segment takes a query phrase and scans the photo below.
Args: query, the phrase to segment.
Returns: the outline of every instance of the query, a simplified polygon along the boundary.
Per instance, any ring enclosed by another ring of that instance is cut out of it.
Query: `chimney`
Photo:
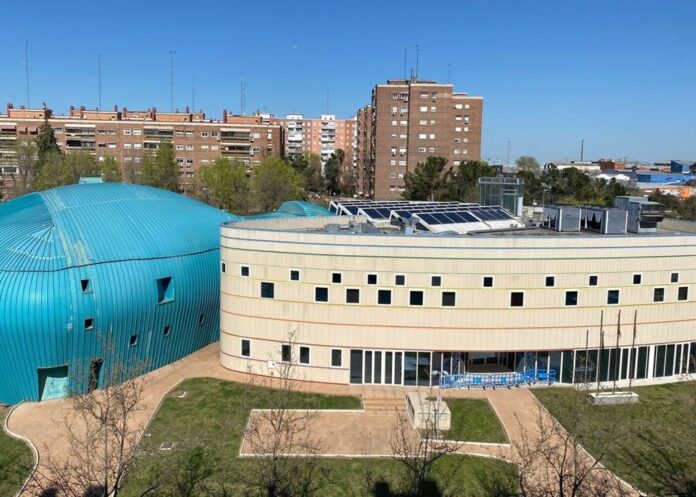
[[[223,109],[222,118],[223,123],[227,122],[227,110],[225,109]]]

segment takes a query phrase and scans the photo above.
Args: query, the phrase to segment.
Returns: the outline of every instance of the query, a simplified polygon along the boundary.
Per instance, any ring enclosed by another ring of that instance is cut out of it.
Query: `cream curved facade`
[[[633,382],[670,381],[696,371],[696,235],[670,234],[610,236],[585,234],[445,236],[395,234],[327,233],[326,223],[349,224],[346,217],[240,221],[221,227],[221,364],[228,369],[269,375],[283,358],[295,361],[304,380],[342,384],[435,385],[438,375],[471,371],[504,371],[546,367],[556,370],[561,383],[605,381]]]

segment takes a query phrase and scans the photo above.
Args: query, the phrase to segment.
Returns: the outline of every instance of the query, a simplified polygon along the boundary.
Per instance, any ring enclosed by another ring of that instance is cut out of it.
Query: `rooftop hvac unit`
[[[627,230],[632,233],[649,233],[657,231],[657,224],[664,219],[664,211],[662,205],[656,202],[650,201],[642,197],[620,196],[615,198],[615,206],[628,212]]]
[[[341,225],[332,223],[330,224],[326,224],[325,228],[328,233],[338,234],[339,233],[341,229]]]
[[[581,211],[579,208],[566,206],[545,206],[543,210],[542,227],[561,232],[576,232],[580,231],[581,217]]]
[[[583,229],[603,234],[614,235],[626,234],[627,222],[627,211],[615,208],[593,207],[586,207],[582,209],[582,215],[581,224]]]

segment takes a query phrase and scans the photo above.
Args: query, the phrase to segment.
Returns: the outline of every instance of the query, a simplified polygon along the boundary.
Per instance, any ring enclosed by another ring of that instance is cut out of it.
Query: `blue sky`
[[[585,138],[585,158],[624,157],[649,161],[696,157],[696,0],[483,1],[463,0],[445,2],[327,1],[148,1],[64,1],[9,2],[3,6],[3,43],[0,52],[0,94],[5,102],[25,104],[24,44],[29,39],[30,101],[35,106],[44,101],[57,112],[66,112],[70,104],[94,107],[98,104],[97,57],[102,53],[102,106],[169,109],[169,50],[175,50],[175,107],[192,105],[192,82],[195,78],[196,106],[216,118],[224,108],[240,112],[240,73],[246,83],[246,111],[260,110],[280,115],[296,111],[312,117],[327,111],[327,89],[330,96],[329,111],[346,118],[368,102],[373,84],[403,76],[404,48],[408,48],[408,66],[415,66],[415,44],[420,46],[420,77],[446,81],[449,63],[456,90],[484,96],[483,158],[505,160],[509,139],[512,158],[529,153],[543,161],[579,158],[580,140]]]

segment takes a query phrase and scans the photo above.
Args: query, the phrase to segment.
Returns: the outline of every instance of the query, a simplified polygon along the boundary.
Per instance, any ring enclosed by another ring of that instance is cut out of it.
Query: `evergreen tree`
[[[46,118],[40,127],[36,141],[36,145],[39,167],[41,167],[46,159],[53,154],[60,154],[60,150],[56,141],[54,131]]]
[[[294,169],[281,159],[274,156],[267,158],[258,166],[254,169],[253,176],[253,191],[257,210],[263,212],[267,212],[275,210],[285,201],[290,200],[301,200],[304,196],[304,192],[302,186],[302,178]]]
[[[403,197],[409,200],[439,200],[444,188],[446,184],[446,178],[444,172],[447,161],[444,157],[436,157],[430,156],[423,162],[418,163],[414,171],[406,173],[404,179],[406,187]]]
[[[104,182],[121,182],[122,180],[121,170],[117,161],[114,157],[110,156],[106,156],[100,164],[99,171],[100,169],[100,174]]]
[[[156,187],[172,191],[178,191],[178,182],[179,174],[178,167],[173,146],[170,141],[162,141],[154,155],[147,155],[143,157],[141,172],[141,183],[147,185]]]
[[[250,188],[249,180],[246,174],[246,169],[244,165],[236,161],[233,162],[225,158],[219,158],[212,164],[201,167],[198,173],[200,184],[201,197],[210,204],[221,209],[238,214],[245,214],[249,210]]]

